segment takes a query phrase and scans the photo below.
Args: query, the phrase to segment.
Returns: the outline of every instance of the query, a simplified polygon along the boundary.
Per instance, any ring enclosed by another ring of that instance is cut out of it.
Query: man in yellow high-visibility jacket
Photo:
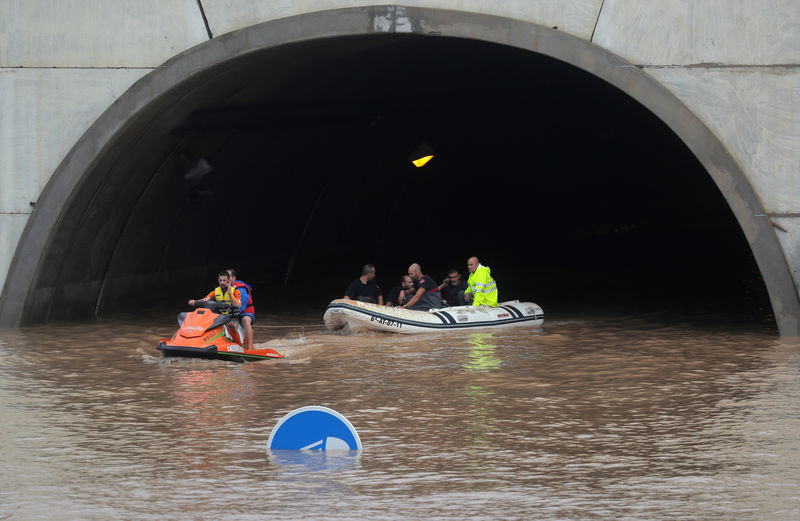
[[[494,307],[498,306],[498,292],[496,284],[491,275],[491,271],[489,267],[481,265],[477,257],[472,257],[468,259],[467,265],[469,273],[468,287],[465,291],[465,298],[468,302],[472,299],[472,305],[477,306],[482,305],[486,305]]]

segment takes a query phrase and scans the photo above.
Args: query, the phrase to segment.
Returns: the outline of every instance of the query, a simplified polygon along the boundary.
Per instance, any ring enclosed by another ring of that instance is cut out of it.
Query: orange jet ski
[[[191,357],[237,361],[284,358],[282,354],[272,349],[249,349],[244,343],[244,332],[229,303],[211,301],[201,303],[202,307],[191,312],[183,312],[178,316],[179,329],[171,339],[163,338],[157,347],[164,357],[176,356]]]

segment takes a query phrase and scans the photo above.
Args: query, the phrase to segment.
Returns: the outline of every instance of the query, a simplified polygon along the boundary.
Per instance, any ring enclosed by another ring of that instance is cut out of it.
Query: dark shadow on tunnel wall
[[[581,304],[704,299],[738,302],[770,320],[764,287],[766,282],[781,331],[796,331],[797,296],[772,228],[755,221],[746,239],[735,221],[751,219],[760,207],[743,174],[715,139],[674,97],[643,74],[605,51],[564,33],[508,19],[429,9],[403,9],[416,34],[383,33],[373,18],[396,16],[394,7],[318,13],[247,28],[211,41],[177,57],[133,86],[84,136],[55,173],[29,223],[11,269],[0,312],[3,325],[81,318],[142,302],[174,304],[212,289],[216,271],[232,264],[256,289],[263,307],[299,302],[317,308],[342,292],[364,262],[376,263],[386,291],[414,260],[438,280],[453,266],[463,269],[467,256],[479,254],[496,272],[505,298],[533,299],[549,309]],[[435,144],[438,156],[423,170],[408,166],[407,150],[423,139]],[[711,180],[724,178],[731,191],[722,195]],[[679,135],[692,136],[688,151]],[[331,37],[317,40],[322,26]]]

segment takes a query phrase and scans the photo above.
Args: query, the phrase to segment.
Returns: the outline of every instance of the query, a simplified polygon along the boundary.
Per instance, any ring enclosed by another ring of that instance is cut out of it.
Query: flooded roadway
[[[798,520],[800,514],[800,343],[758,326],[713,325],[627,316],[547,316],[543,330],[408,336],[330,334],[323,329],[320,313],[259,316],[255,342],[282,351],[284,360],[247,363],[161,358],[154,345],[177,328],[172,316],[151,321],[123,318],[97,323],[0,331],[0,519],[429,519],[655,519]],[[303,405],[324,405],[343,413],[357,429],[365,449],[357,456],[314,454],[294,458],[270,456],[264,448],[271,429],[284,414]]]

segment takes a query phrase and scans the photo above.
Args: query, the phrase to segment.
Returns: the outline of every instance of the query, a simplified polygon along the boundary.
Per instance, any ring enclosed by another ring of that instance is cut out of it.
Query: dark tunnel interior
[[[118,147],[106,153],[64,222],[64,234],[49,255],[60,260],[42,277],[41,287],[56,287],[50,307],[32,311],[31,318],[58,319],[123,311],[141,303],[180,310],[187,298],[196,298],[214,288],[217,270],[231,266],[253,286],[257,309],[267,313],[284,307],[322,311],[327,302],[340,296],[365,263],[376,264],[378,281],[386,293],[414,261],[438,281],[454,266],[466,274],[466,259],[474,254],[491,267],[503,300],[534,300],[549,313],[609,310],[692,310],[696,305],[724,316],[744,315],[766,323],[772,320],[766,291],[745,237],[717,187],[680,139],[642,105],[603,81],[566,63],[522,50],[470,40],[398,35],[342,38],[287,45],[248,55],[192,80],[133,120]],[[426,167],[416,169],[408,161],[415,146],[428,143],[436,155]]]

